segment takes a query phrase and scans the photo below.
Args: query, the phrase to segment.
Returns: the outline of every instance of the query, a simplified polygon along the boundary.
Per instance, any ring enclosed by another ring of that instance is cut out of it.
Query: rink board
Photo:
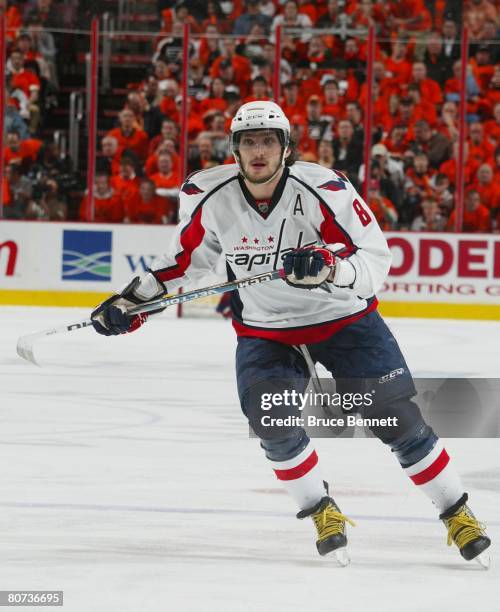
[[[0,304],[14,305],[67,306],[92,306],[150,266],[156,257],[168,249],[176,228],[172,226],[117,225],[66,223],[48,223],[4,221],[0,225]],[[467,234],[388,232],[387,236],[393,255],[393,264],[387,280],[378,294],[382,313],[391,316],[500,320],[500,236],[489,234]],[[256,267],[249,274],[260,272]]]

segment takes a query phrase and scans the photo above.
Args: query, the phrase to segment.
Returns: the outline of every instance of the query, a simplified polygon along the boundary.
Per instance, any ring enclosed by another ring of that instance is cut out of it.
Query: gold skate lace
[[[474,517],[468,514],[466,509],[462,509],[458,514],[447,519],[445,521],[448,531],[447,543],[449,547],[454,541],[459,548],[461,549],[467,544],[483,534],[485,526],[477,521]]]
[[[319,541],[323,540],[333,535],[342,534],[344,533],[345,523],[348,522],[351,526],[355,526],[355,522],[338,511],[337,511],[329,504],[325,509],[313,515],[312,515],[319,537]]]

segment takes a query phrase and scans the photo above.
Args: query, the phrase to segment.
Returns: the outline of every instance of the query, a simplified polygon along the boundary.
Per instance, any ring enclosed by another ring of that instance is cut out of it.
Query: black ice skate
[[[475,559],[483,568],[488,569],[490,564],[489,554],[483,552],[491,545],[491,541],[484,533],[485,526],[478,522],[474,515],[466,503],[468,498],[467,492],[452,506],[438,517],[443,521],[448,531],[448,542],[449,547],[453,541],[459,549],[462,557],[468,561]]]
[[[354,522],[343,514],[332,498],[325,496],[316,505],[311,508],[300,511],[297,515],[297,519],[303,519],[310,516],[313,520],[317,529],[318,537],[316,544],[319,554],[323,556],[333,552],[338,562],[341,566],[345,566],[349,564],[350,560],[346,550],[347,542],[347,538],[345,533],[346,527],[346,522],[354,526]]]

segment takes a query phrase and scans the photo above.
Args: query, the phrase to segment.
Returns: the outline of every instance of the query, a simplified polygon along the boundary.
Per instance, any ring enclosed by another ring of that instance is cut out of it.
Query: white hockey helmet
[[[238,149],[239,136],[241,132],[249,130],[272,129],[278,131],[283,149],[288,146],[290,139],[290,124],[288,119],[279,105],[271,101],[256,101],[244,104],[237,110],[236,114],[232,119],[230,128],[231,134],[231,149],[233,153]]]

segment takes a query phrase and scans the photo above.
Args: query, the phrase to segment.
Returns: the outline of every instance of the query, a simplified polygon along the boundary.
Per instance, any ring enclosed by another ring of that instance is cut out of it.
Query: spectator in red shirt
[[[481,201],[487,208],[492,209],[500,208],[500,185],[495,181],[492,167],[488,164],[482,164],[478,169],[475,180],[472,187],[479,193]]]
[[[143,130],[134,128],[135,117],[133,112],[128,109],[123,109],[119,115],[119,120],[120,126],[109,131],[106,136],[111,136],[117,139],[119,146],[123,149],[129,149],[133,151],[141,161],[145,160],[147,155],[148,141],[148,136]]]
[[[34,72],[25,68],[25,59],[22,53],[15,49],[11,54],[10,58],[11,70],[11,88],[13,89],[20,88],[31,101],[38,101],[38,93],[40,89],[40,80]],[[36,96],[32,95],[36,92]]]
[[[436,130],[444,136],[451,142],[458,140],[458,109],[456,103],[451,101],[446,101],[442,106],[440,116],[436,125]]]
[[[6,146],[4,150],[4,156],[5,164],[8,165],[14,163],[20,166],[22,172],[27,172],[31,166],[36,160],[39,152],[42,145],[42,141],[37,139],[29,139],[21,140],[19,132],[14,129],[9,131],[7,135]]]
[[[29,129],[31,134],[36,134],[38,130],[40,119],[39,94],[40,90],[40,81],[37,75],[24,67],[25,62],[22,53],[16,50],[11,53],[10,60],[10,91],[18,89],[26,96],[29,116]]]
[[[452,158],[442,163],[439,168],[439,172],[445,174],[449,178],[450,184],[454,187],[456,186],[457,166],[458,154],[459,148],[458,143],[453,143],[452,147],[453,153]],[[478,165],[476,161],[468,159],[468,144],[465,142],[464,149],[464,161],[465,165],[464,170],[464,181],[465,185],[470,185],[477,171]]]
[[[95,177],[94,194],[94,217],[93,221],[97,223],[122,223],[124,216],[123,202],[120,196],[114,191],[110,185],[110,178],[108,174],[104,172],[97,172]],[[91,220],[91,212],[88,208],[88,194],[86,193],[81,201],[79,215],[80,220],[90,222]]]
[[[483,124],[479,122],[473,122],[469,124],[469,138],[468,142],[469,148],[469,159],[474,161],[480,164],[492,158],[494,154],[495,148],[484,136],[484,131]]]
[[[156,195],[156,189],[155,184],[151,179],[147,178],[141,180],[139,190],[125,201],[126,216],[124,221],[128,223],[157,224],[168,223],[165,198]]]
[[[387,138],[384,139],[383,142],[387,149],[393,157],[398,157],[402,158],[403,154],[408,148],[408,144],[406,138],[406,129],[403,125],[396,124],[391,130]]]
[[[500,102],[497,102],[494,107],[493,112],[493,119],[488,120],[484,123],[484,127],[487,138],[496,146],[500,145]]]
[[[418,61],[413,63],[412,72],[412,82],[417,84],[419,86],[422,99],[435,105],[441,105],[443,98],[442,93],[438,83],[435,81],[427,77],[427,70],[426,65],[422,62]]]
[[[472,189],[467,192],[465,196],[465,203],[463,221],[463,232],[479,232],[486,233],[491,231],[491,221],[489,209],[481,203],[480,196],[476,190]],[[448,229],[453,231],[455,226],[455,220],[456,214],[454,209],[450,216],[448,224]]]
[[[22,16],[17,6],[11,3],[6,0],[0,0],[0,14],[5,15],[6,25],[6,36],[9,41],[14,41],[18,34],[18,33],[22,26]],[[11,4],[11,6],[7,5]]]
[[[300,114],[302,110],[302,105],[299,96],[299,84],[295,81],[289,81],[283,85],[283,92],[284,98],[281,100],[280,104],[286,116],[291,118],[295,115]]]
[[[391,46],[391,55],[385,62],[386,76],[401,84],[407,83],[411,79],[412,67],[411,63],[407,59],[407,45],[405,41],[398,38],[392,41]]]
[[[323,114],[332,118],[336,123],[345,116],[345,104],[340,95],[338,83],[334,78],[328,78],[323,85]]]

